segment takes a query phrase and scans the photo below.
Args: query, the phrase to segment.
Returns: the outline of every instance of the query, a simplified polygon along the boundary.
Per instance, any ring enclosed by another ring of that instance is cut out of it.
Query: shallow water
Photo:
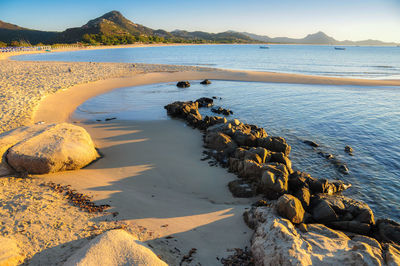
[[[244,122],[256,124],[265,128],[269,135],[284,136],[292,147],[291,158],[295,169],[309,172],[312,176],[321,178],[338,179],[354,184],[345,194],[364,201],[369,204],[377,217],[387,217],[400,221],[400,106],[400,94],[398,88],[312,85],[302,85],[247,82],[215,81],[209,86],[200,85],[198,81],[193,81],[191,87],[186,89],[178,89],[174,83],[156,84],[138,87],[122,88],[89,100],[80,106],[75,113],[75,118],[92,120],[113,117],[122,120],[149,120],[168,119],[162,106],[177,100],[194,100],[200,97],[219,96],[222,100],[215,100],[215,105],[232,109],[235,117]],[[340,174],[327,160],[319,155],[318,151],[331,153],[347,164],[350,170],[349,175]],[[304,140],[312,140],[320,144],[319,148],[315,149],[303,143]],[[354,148],[354,156],[347,155],[344,151],[346,144]],[[202,114],[211,114],[210,110],[201,108]]]
[[[347,46],[345,50],[335,50],[333,46],[313,45],[270,45],[268,49],[260,49],[258,45],[199,45],[193,46],[145,47],[116,49],[92,50],[84,50],[72,52],[49,53],[17,56],[13,59],[22,60],[67,61],[90,62],[122,62],[168,64],[202,66],[231,69],[266,71],[342,77],[386,79],[400,78],[400,47],[365,47]]]

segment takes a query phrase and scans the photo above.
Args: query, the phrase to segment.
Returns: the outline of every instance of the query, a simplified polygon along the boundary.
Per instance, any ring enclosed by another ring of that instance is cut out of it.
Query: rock
[[[232,153],[236,150],[237,146],[237,144],[227,135],[223,133],[217,132],[211,132],[206,134],[205,139],[205,143],[207,148],[213,149],[217,151],[222,151],[228,155]]]
[[[270,153],[267,149],[260,147],[252,147],[246,152],[249,153],[254,153],[258,155],[261,159],[262,163],[265,163],[270,161],[271,155],[271,151]]]
[[[198,110],[198,102],[192,102],[190,101],[186,102],[182,102],[179,101],[172,103],[165,106],[164,107],[167,111],[168,115],[186,120],[190,125],[195,126],[199,125],[202,120],[202,117]]]
[[[246,152],[244,159],[245,160],[251,160],[259,164],[262,164],[263,162],[262,158],[256,153]]]
[[[210,127],[218,124],[222,124],[227,123],[227,119],[223,117],[215,116],[206,116],[203,120],[200,126],[198,127],[201,129],[206,129]]]
[[[282,152],[272,152],[271,155],[270,162],[275,162],[284,164],[287,168],[290,174],[291,173],[293,172],[292,168],[292,164],[289,158]]]
[[[277,212],[283,217],[288,219],[293,223],[300,224],[303,220],[304,214],[305,212],[300,201],[295,197],[289,194],[284,194],[278,199],[276,207],[277,207]]]
[[[213,106],[213,99],[211,98],[203,97],[198,99],[194,102],[197,102],[199,108],[204,107],[209,107]]]
[[[156,254],[145,244],[141,242],[136,238],[122,229],[108,231],[98,236],[92,240],[83,247],[75,252],[65,263],[64,266],[75,265],[153,265],[168,265],[158,258]]]
[[[357,235],[352,238],[353,241],[362,242],[368,244],[370,246],[375,247],[379,249],[382,249],[382,247],[381,245],[376,239],[369,237],[361,235]]]
[[[287,144],[285,139],[280,137],[267,137],[263,138],[259,138],[258,141],[258,146],[265,148],[268,150],[275,152],[280,152],[284,153],[285,156],[289,156],[291,148],[288,144]]]
[[[392,220],[388,219],[379,219],[376,224],[376,226],[378,230],[378,237],[380,241],[400,245],[400,224]]]
[[[317,221],[321,223],[329,223],[333,222],[338,221],[339,217],[327,201],[321,201],[317,206],[313,208],[312,217]]]
[[[180,88],[185,88],[190,87],[190,82],[188,81],[180,81],[175,85]]]
[[[248,147],[256,146],[257,144],[257,139],[254,135],[250,133],[246,133],[239,130],[236,130],[233,135],[233,139],[237,142],[239,146],[250,146]]]
[[[243,169],[240,173],[239,171],[239,175],[247,179],[258,181],[260,178],[262,174],[263,170],[263,166],[260,164],[254,161],[250,160],[244,160],[243,163]]]
[[[294,171],[296,172],[291,173],[288,180],[289,188],[292,192],[295,192],[304,187],[309,187],[309,183],[311,179],[314,180],[308,173],[298,171]]]
[[[228,116],[232,114],[234,114],[232,113],[234,112],[229,109],[225,109],[221,107],[217,107],[219,108],[212,108],[211,111],[218,114],[222,114],[226,116]]]
[[[312,213],[314,219],[319,222],[333,226],[339,229],[360,234],[365,234],[369,233],[371,226],[375,224],[374,216],[372,211],[367,204],[363,203],[364,202],[354,200],[347,197],[336,195],[319,194],[313,201],[313,205],[314,205]]]
[[[357,221],[335,221],[337,222],[333,222],[329,223],[329,226],[335,229],[339,229],[339,230],[351,232],[359,234],[365,235],[369,234],[371,230],[371,224],[361,223]]]
[[[319,147],[319,144],[316,143],[312,141],[308,140],[304,140],[303,142],[308,145],[312,147]]]
[[[261,179],[261,183],[262,191],[270,196],[269,193],[271,190],[279,194],[283,194],[287,192],[288,190],[288,178],[289,174],[287,169],[285,165],[278,163],[271,163],[266,165],[262,168],[265,170],[262,175]]]
[[[297,191],[294,195],[300,200],[304,208],[306,209],[308,208],[310,204],[310,200],[311,196],[309,189],[307,187],[303,187]]]
[[[350,155],[354,155],[352,154],[353,152],[353,148],[347,145],[346,145],[344,149],[344,151]]]
[[[276,212],[275,208],[267,207],[254,208],[246,215],[247,223],[252,225],[255,229],[251,244],[252,255],[255,260],[255,265],[383,265],[384,263],[382,250],[381,249],[363,242],[352,240],[342,232],[334,230],[320,224],[308,224],[306,233],[295,227],[289,220],[279,217]]]
[[[18,172],[37,174],[44,174],[54,172],[79,169],[87,165],[99,157],[92,140],[89,134],[81,127],[65,123],[60,124],[36,125],[21,128],[0,136],[0,143],[9,143],[5,145],[7,162],[12,168]]]
[[[251,184],[242,179],[236,179],[238,180],[230,181],[228,185],[229,189],[233,195],[233,196],[241,198],[247,198],[256,196],[256,191]]]
[[[210,83],[212,82],[207,79],[204,80],[199,83],[203,85],[207,85],[212,84]]]
[[[0,237],[0,265],[5,266],[9,266],[20,265],[23,261],[25,258],[22,254],[20,249],[16,240],[7,237],[1,236]]]
[[[385,259],[386,264],[389,266],[396,266],[400,265],[400,246],[395,247],[395,245],[388,244],[386,248]]]

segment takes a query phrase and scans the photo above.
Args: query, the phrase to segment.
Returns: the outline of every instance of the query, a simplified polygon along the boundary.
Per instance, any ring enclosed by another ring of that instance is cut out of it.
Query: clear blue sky
[[[373,39],[400,42],[400,0],[263,0],[141,0],[51,0],[0,0],[0,20],[30,28],[42,30],[62,31],[67,28],[80,26],[92,19],[112,10],[118,10],[126,17],[134,22],[156,29],[164,29],[170,31],[176,29],[218,32],[229,30],[244,31],[275,37],[281,36],[296,37],[303,37],[308,34],[323,31],[339,40],[349,39],[354,40]]]

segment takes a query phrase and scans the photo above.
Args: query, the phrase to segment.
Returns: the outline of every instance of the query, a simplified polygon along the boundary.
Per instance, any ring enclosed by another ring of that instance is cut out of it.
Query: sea
[[[234,113],[231,117],[249,123],[264,127],[270,136],[283,136],[292,147],[291,158],[294,169],[310,173],[313,177],[340,180],[353,184],[344,194],[367,203],[372,208],[376,217],[389,218],[400,222],[400,87],[339,86],[229,81],[214,81],[209,85],[201,85],[199,80],[193,80],[189,88],[181,89],[176,87],[176,83],[164,83],[135,87],[121,88],[93,98],[80,105],[73,116],[77,119],[94,120],[115,117],[120,120],[158,120],[169,119],[162,106],[177,100],[194,100],[201,97],[216,97],[215,105],[231,109]],[[148,47],[52,53],[18,56],[13,59],[20,60],[110,62],[122,62],[168,64],[202,66],[241,70],[251,70],[306,74],[326,76],[374,79],[400,79],[400,47],[366,47],[346,46],[344,50],[336,50],[333,46],[299,45],[268,45],[269,49],[260,49],[258,45],[200,45],[190,46]],[[319,154],[329,153],[348,165],[349,174],[340,173],[331,162]],[[320,147],[314,148],[304,143],[305,139],[318,143]],[[352,157],[343,150],[347,144],[354,149]],[[200,112],[204,115],[213,115],[207,107]]]

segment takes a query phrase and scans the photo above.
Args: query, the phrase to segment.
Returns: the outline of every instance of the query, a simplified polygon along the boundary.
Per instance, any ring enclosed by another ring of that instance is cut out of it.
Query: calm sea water
[[[331,76],[383,79],[400,78],[400,47],[360,47],[350,46],[343,50],[335,50],[333,46],[303,45],[270,45],[268,49],[260,49],[258,45],[203,45],[197,46],[148,47],[101,50],[94,50],[26,55],[14,57],[18,60],[72,61],[90,62],[128,62],[185,65],[203,66],[232,69],[266,71]]]
[[[194,81],[189,89],[179,89],[172,83],[157,84],[138,87],[122,88],[89,100],[80,106],[75,113],[75,118],[92,120],[113,117],[123,120],[135,120],[168,119],[163,106],[175,100],[193,100],[204,96],[208,97],[215,96],[222,97],[222,100],[216,100],[215,105],[233,109],[235,118],[264,127],[270,135],[284,136],[292,147],[291,158],[295,169],[309,172],[312,176],[320,178],[339,179],[354,184],[345,194],[364,201],[370,205],[377,217],[389,217],[400,222],[400,93],[398,88],[365,87],[279,84],[248,82],[215,81],[209,86],[200,85],[198,81]],[[331,153],[347,164],[350,170],[349,176],[341,174],[325,159],[318,155],[318,151]],[[304,144],[303,140],[312,140],[322,145],[317,150]],[[347,155],[344,151],[345,144],[354,147],[354,156]],[[211,114],[207,109],[202,109],[203,114]]]

